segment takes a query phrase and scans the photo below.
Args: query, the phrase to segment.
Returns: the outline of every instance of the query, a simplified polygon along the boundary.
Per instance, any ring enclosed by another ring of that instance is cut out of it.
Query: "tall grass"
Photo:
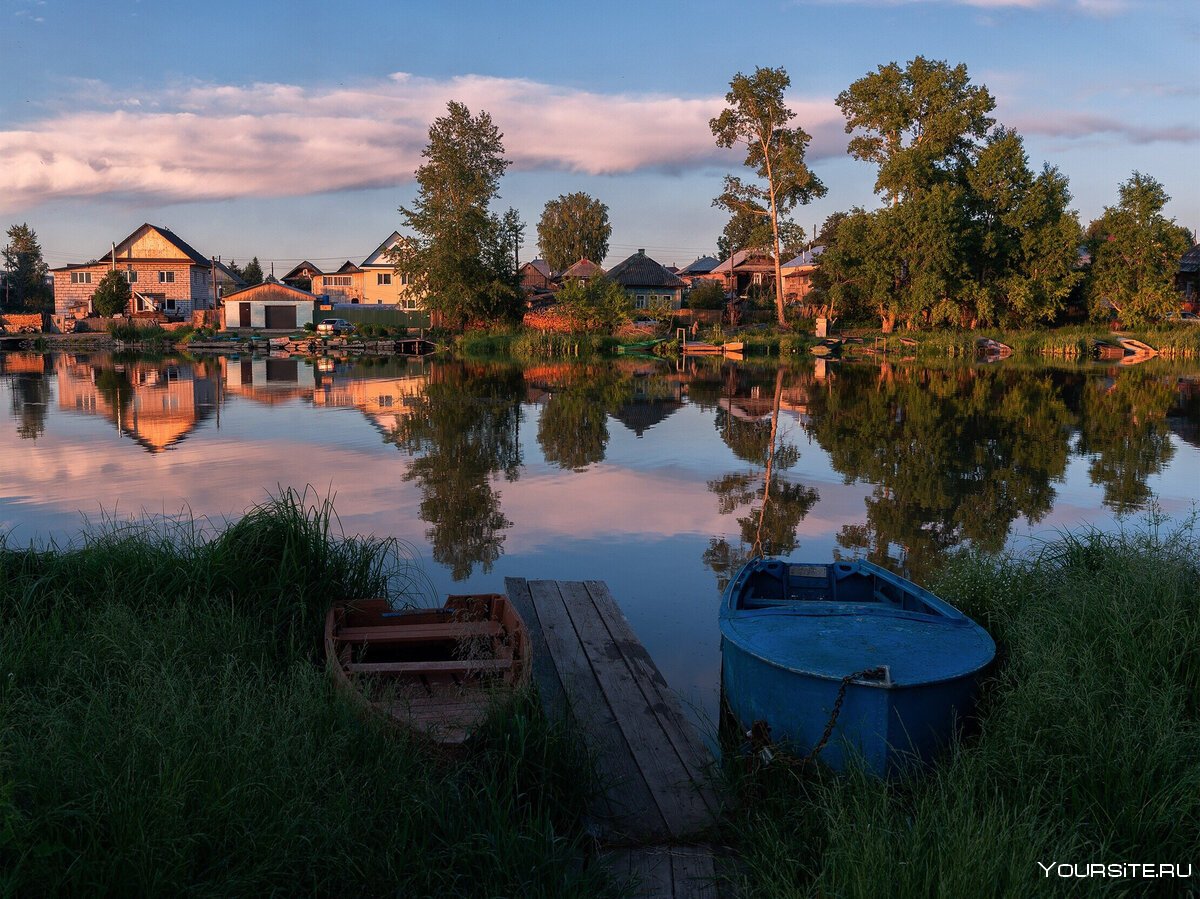
[[[494,716],[460,758],[440,758],[395,728],[361,715],[332,688],[318,649],[324,609],[337,599],[394,592],[416,599],[424,585],[393,542],[342,536],[331,507],[287,491],[205,541],[198,527],[105,526],[71,548],[36,550],[0,546],[0,895],[236,895],[273,893],[331,895],[603,895],[607,889],[595,870],[581,870],[578,822],[590,784],[587,765],[569,734],[546,721],[528,695]]]
[[[1143,895],[1196,882],[1046,878],[1037,863],[1192,862],[1195,877],[1200,839],[1200,544],[1193,524],[1168,533],[1154,523],[1144,532],[1113,536],[1092,532],[1060,538],[1029,559],[998,558],[966,551],[953,560],[933,588],[985,625],[997,640],[1002,659],[985,687],[978,732],[952,748],[937,769],[887,784],[857,774],[838,779],[823,771],[804,775],[776,766],[744,776],[736,788],[745,802],[739,814],[746,894],[785,897]]]
[[[1015,354],[1066,359],[1090,359],[1094,341],[1115,342],[1117,336],[1132,337],[1154,346],[1166,358],[1200,359],[1200,327],[1186,325],[1124,331],[1117,335],[1105,328],[1093,325],[1071,325],[1062,327],[1032,330],[1008,331],[997,329],[978,331],[937,331],[896,334],[888,338],[888,351],[914,352],[913,348],[900,345],[900,337],[908,337],[917,341],[916,354],[927,356],[973,357],[977,354],[976,341],[982,336],[988,336],[1011,346]]]

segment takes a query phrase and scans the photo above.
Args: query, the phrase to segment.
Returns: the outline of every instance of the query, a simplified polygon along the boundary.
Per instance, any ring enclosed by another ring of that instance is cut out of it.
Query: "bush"
[[[692,309],[705,309],[709,310],[722,309],[726,306],[725,292],[721,284],[715,281],[707,280],[690,291],[687,297],[688,307]]]
[[[129,305],[132,295],[130,286],[123,273],[116,270],[110,270],[101,280],[92,297],[92,305],[98,315],[106,317],[124,312]]]

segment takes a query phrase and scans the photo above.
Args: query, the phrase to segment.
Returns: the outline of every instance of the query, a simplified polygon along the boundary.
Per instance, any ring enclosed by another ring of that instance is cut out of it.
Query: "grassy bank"
[[[450,763],[385,724],[359,716],[332,688],[319,652],[324,611],[333,600],[412,589],[393,543],[339,537],[331,509],[288,493],[203,541],[189,528],[110,527],[93,532],[79,546],[46,552],[0,547],[0,895],[102,894],[597,895],[607,888],[578,867],[578,821],[589,780],[585,761],[566,734],[547,723],[529,697],[492,722],[463,756]]]
[[[923,356],[975,357],[977,340],[984,336],[998,340],[1012,347],[1015,355],[1064,359],[1091,359],[1093,342],[1098,340],[1115,344],[1117,336],[1125,336],[1140,340],[1156,348],[1165,358],[1200,359],[1200,327],[1184,326],[1121,332],[1117,334],[1097,326],[1075,325],[1052,329],[1015,331],[989,330],[973,332],[938,331],[895,334],[888,337],[888,350]],[[905,347],[900,342],[901,336],[917,341],[916,347]]]
[[[744,801],[737,824],[748,896],[916,896],[1175,895],[1177,883],[1195,888],[1200,840],[1200,537],[1191,525],[1168,535],[1155,530],[1115,537],[1091,532],[1061,539],[1030,560],[1001,559],[966,553],[956,557],[933,588],[985,625],[997,640],[1002,660],[985,686],[979,733],[953,748],[942,765],[925,775],[886,785],[859,776],[842,779],[775,766],[742,775],[737,788]],[[1193,863],[1192,881],[1046,879],[1037,863]]]

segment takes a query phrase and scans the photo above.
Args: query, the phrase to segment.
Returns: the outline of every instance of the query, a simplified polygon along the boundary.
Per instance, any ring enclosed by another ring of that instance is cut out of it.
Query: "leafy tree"
[[[782,239],[779,220],[798,205],[824,195],[827,189],[806,165],[805,152],[811,137],[801,127],[788,127],[795,114],[784,102],[784,92],[791,84],[785,69],[757,68],[753,75],[735,74],[726,97],[727,108],[709,124],[719,147],[730,147],[743,142],[747,148],[745,163],[766,185],[748,183],[734,176],[726,176],[723,193],[713,202],[734,212],[740,210],[765,217],[771,225],[771,246],[775,259],[775,303],[778,322],[786,325],[781,268]]]
[[[607,256],[612,229],[608,217],[608,206],[584,192],[572,192],[547,202],[537,226],[538,242],[542,257],[553,270],[561,271],[583,258],[599,263]]]
[[[572,280],[559,291],[556,297],[560,307],[566,312],[577,329],[587,333],[610,332],[631,318],[633,309],[630,297],[620,285],[606,277],[601,276],[584,281]]]
[[[995,107],[995,100],[984,86],[971,86],[965,64],[950,67],[945,61],[930,61],[919,55],[902,68],[895,62],[883,66],[853,83],[835,99],[846,118],[845,133],[855,135],[848,143],[848,152],[857,159],[875,163],[880,167],[875,189],[895,204],[939,183],[956,180],[958,171],[973,160],[982,140],[995,121],[988,115]]]
[[[836,211],[828,216],[822,224],[814,239],[815,243],[827,247],[835,245],[837,238],[837,231],[842,221],[849,217],[849,212]]]
[[[755,204],[734,211],[718,240],[718,257],[723,260],[730,258],[735,252],[745,249],[768,248],[772,242],[772,234],[768,213]],[[797,254],[803,246],[805,235],[803,229],[791,219],[781,216],[778,222],[783,259],[787,259]]]
[[[92,304],[95,311],[98,315],[107,317],[124,312],[129,305],[132,295],[130,286],[123,273],[116,270],[110,270],[100,281],[92,297]]]
[[[263,271],[256,255],[245,267],[241,272],[242,279],[250,286],[261,284],[263,281]]]
[[[720,282],[713,280],[704,280],[688,292],[688,307],[694,309],[723,309],[726,304],[726,293]]]
[[[20,421],[16,430],[21,439],[37,439],[44,431],[47,412],[52,399],[49,380],[45,373],[18,373],[11,378],[11,400],[13,416]]]
[[[501,218],[501,228],[503,232],[510,240],[513,252],[513,264],[515,269],[520,268],[519,257],[520,250],[524,243],[524,236],[526,223],[521,220],[519,212],[514,208],[510,207]]]
[[[7,295],[3,298],[11,310],[23,309],[40,311],[50,307],[53,294],[45,282],[48,271],[36,233],[26,224],[14,225],[7,230],[8,244],[3,248],[4,266],[7,271]]]
[[[422,154],[426,161],[417,170],[418,195],[412,207],[399,207],[406,226],[417,235],[399,244],[392,252],[396,273],[407,277],[416,292],[425,296],[426,307],[440,314],[448,327],[460,330],[469,324],[517,320],[524,302],[516,272],[513,233],[501,218],[489,211],[489,204],[497,197],[499,181],[510,162],[505,159],[501,134],[485,111],[474,117],[463,103],[449,102],[446,115],[435,120],[429,130],[429,142]]]
[[[1110,304],[1126,325],[1136,325],[1159,320],[1179,304],[1173,281],[1181,258],[1191,245],[1190,234],[1161,213],[1169,198],[1160,182],[1135,170],[1128,181],[1120,185],[1118,206],[1106,208],[1101,216],[1089,228],[1092,263],[1088,296],[1092,317],[1106,318]]]

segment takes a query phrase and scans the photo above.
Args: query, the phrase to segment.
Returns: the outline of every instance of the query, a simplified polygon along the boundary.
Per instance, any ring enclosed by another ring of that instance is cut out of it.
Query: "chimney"
[[[638,252],[638,255],[645,255],[645,249],[643,248],[639,248],[637,252]]]

